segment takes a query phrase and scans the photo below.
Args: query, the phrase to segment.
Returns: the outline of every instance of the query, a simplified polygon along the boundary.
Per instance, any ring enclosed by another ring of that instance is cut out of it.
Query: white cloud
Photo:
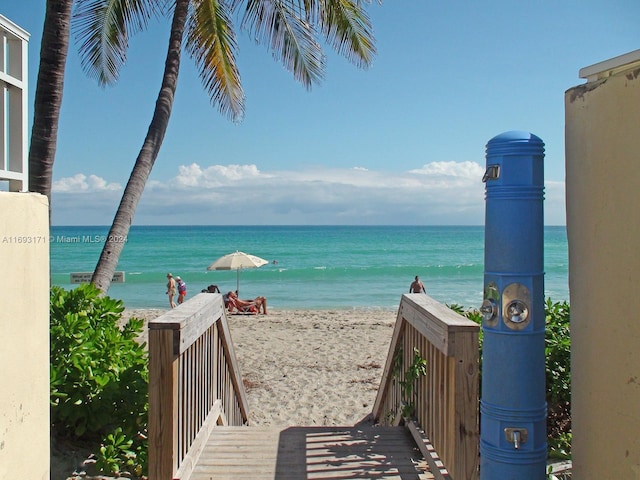
[[[257,165],[227,165],[229,166],[215,165],[205,168],[203,168],[196,163],[186,166],[180,166],[178,175],[170,182],[175,188],[196,187],[212,188],[229,184],[257,179],[261,177],[267,177],[258,170]]]
[[[309,168],[293,171],[262,171],[255,165],[217,165],[205,166],[195,163],[180,166],[175,177],[165,181],[156,180],[149,182],[138,207],[135,219],[136,224],[355,224],[458,224],[465,225],[482,224],[484,220],[484,167],[477,163],[448,161],[427,164],[419,169],[402,172],[373,171],[363,168]],[[54,223],[59,225],[72,224],[110,224],[121,194],[119,185],[109,183],[99,177],[78,175],[57,181],[53,201]],[[564,224],[564,183],[551,181],[547,186],[545,208],[547,224]],[[77,202],[77,193],[93,192]]]
[[[443,161],[441,162],[433,162],[425,165],[420,169],[410,170],[410,173],[433,176],[454,177],[470,178],[477,179],[478,177],[482,178],[485,168],[474,162],[468,161],[461,162],[449,161]]]
[[[53,182],[52,187],[53,192],[59,192],[74,193],[87,192],[94,193],[102,191],[115,191],[122,190],[121,185],[116,183],[109,183],[104,179],[95,175],[91,175],[87,176],[80,173],[71,177],[67,177]]]
[[[95,175],[76,174],[72,177],[68,177],[52,182],[52,223],[58,225],[110,225],[120,200],[123,188],[117,183],[110,183],[104,179]]]

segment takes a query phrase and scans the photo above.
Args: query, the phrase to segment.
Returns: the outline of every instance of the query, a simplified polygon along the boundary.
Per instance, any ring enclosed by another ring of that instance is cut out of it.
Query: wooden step
[[[428,471],[428,467],[407,430],[402,427],[376,427],[369,424],[347,427],[215,427],[193,473],[191,480],[245,479],[249,480],[338,479],[380,479],[425,480],[434,478]]]

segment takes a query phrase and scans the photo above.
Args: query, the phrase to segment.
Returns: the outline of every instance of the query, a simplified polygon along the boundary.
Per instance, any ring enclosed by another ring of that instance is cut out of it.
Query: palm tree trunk
[[[157,156],[167,129],[172,109],[179,71],[182,43],[190,0],[177,0],[175,6],[173,17],[169,44],[162,84],[156,104],[152,120],[142,147],[139,153],[115,216],[97,265],[92,277],[92,283],[105,294],[108,290],[121,253],[125,243],[122,239],[126,239],[135,214],[136,209]]]
[[[63,95],[64,75],[68,50],[71,15],[73,0],[47,0],[45,17],[40,52],[40,61],[35,94],[33,122],[29,155],[29,191],[47,195],[49,202],[49,216],[51,219],[51,195],[52,173],[56,150],[60,109]]]

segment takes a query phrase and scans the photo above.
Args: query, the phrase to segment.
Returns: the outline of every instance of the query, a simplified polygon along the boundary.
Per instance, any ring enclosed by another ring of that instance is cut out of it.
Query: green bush
[[[549,297],[545,303],[545,355],[547,418],[547,440],[550,458],[571,458],[571,386],[570,353],[571,348],[570,335],[570,306],[566,301],[554,303]],[[459,305],[454,304],[448,307],[481,325],[482,317],[478,309],[465,309]],[[482,368],[482,329],[480,335],[480,358],[479,377],[481,380]]]
[[[547,431],[550,457],[567,459],[571,457],[571,371],[570,366],[571,352],[570,329],[570,306],[566,301],[554,303],[548,298],[545,305],[546,324],[545,345],[546,371],[546,397],[548,413],[547,418]]]
[[[56,435],[85,440],[89,442],[101,440],[105,452],[118,451],[127,453],[121,460],[132,464],[132,470],[140,470],[140,463],[146,459],[146,445],[144,441],[147,423],[148,401],[148,360],[145,347],[137,342],[136,337],[143,329],[143,320],[132,318],[121,328],[119,323],[124,307],[122,302],[100,294],[99,290],[89,283],[68,291],[58,287],[51,288],[50,309],[50,330],[51,344],[50,367],[51,402],[51,423]],[[127,449],[111,449],[116,438],[118,446],[131,440]],[[103,465],[115,465],[113,459],[104,459]],[[131,462],[131,452],[137,453],[138,462]],[[118,468],[106,473],[117,473]]]

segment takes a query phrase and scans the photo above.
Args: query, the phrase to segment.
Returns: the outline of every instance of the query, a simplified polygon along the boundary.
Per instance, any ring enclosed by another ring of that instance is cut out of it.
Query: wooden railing
[[[218,294],[202,293],[149,323],[149,480],[188,479],[213,428],[217,425],[244,425],[248,423],[247,401],[229,333],[222,296]]]
[[[402,298],[385,368],[373,411],[374,420],[382,424],[396,424],[405,423],[416,439],[437,479],[472,480],[478,478],[479,432],[478,412],[479,326],[424,294],[405,294]],[[427,370],[413,381],[410,371],[419,369],[421,365]]]

